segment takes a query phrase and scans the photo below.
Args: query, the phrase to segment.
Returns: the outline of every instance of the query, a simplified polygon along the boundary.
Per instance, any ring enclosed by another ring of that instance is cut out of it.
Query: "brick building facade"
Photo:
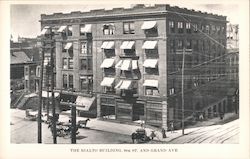
[[[212,116],[215,112],[226,111],[226,93],[219,90],[215,87],[216,83],[224,78],[225,70],[224,66],[226,49],[226,17],[185,9],[187,8],[172,7],[168,5],[157,5],[149,7],[142,5],[137,5],[132,8],[115,8],[111,10],[92,10],[88,12],[72,12],[68,14],[56,13],[49,15],[41,15],[41,28],[48,26],[52,27],[56,34],[55,38],[56,70],[56,88],[61,94],[61,101],[65,101],[63,96],[79,105],[77,109],[83,113],[89,111],[94,108],[98,117],[111,117],[118,120],[127,121],[143,120],[148,124],[167,128],[169,121],[174,121],[179,125],[181,117],[181,72],[183,52],[185,51],[185,74],[184,78],[185,102],[185,118],[188,119],[193,113],[204,112],[208,116]]]

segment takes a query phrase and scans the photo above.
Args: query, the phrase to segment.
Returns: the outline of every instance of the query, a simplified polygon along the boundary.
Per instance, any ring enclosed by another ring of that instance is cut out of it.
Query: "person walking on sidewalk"
[[[170,127],[171,133],[174,133],[174,122],[172,120],[170,123]]]
[[[165,130],[166,129],[162,128],[162,138],[166,138],[167,137],[166,134]]]

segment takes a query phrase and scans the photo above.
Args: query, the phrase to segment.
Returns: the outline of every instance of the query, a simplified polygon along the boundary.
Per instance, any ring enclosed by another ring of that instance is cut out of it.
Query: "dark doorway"
[[[144,115],[144,104],[139,103],[135,103],[134,105],[133,103],[133,109],[132,107],[133,111],[133,115],[132,120],[134,121],[143,119]]]

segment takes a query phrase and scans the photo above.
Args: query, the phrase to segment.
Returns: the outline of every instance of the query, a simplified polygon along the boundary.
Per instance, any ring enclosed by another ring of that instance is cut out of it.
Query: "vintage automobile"
[[[146,131],[145,129],[139,128],[141,129],[137,129],[136,132],[132,133],[131,137],[134,143],[134,139],[137,143],[142,143],[150,141],[150,138],[147,136]]]

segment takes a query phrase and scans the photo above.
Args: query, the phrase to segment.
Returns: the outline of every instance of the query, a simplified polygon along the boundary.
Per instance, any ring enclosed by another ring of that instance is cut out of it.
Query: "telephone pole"
[[[55,82],[54,77],[54,43],[55,45],[53,37],[54,35],[53,36],[54,32],[53,34],[52,29],[50,26],[49,30],[49,34],[50,48],[50,62],[51,66],[49,70],[50,70],[51,76],[51,97],[52,103],[51,101],[52,107],[52,121],[53,137],[53,143],[56,144],[57,142],[57,137],[56,124],[56,120],[55,107],[54,90],[54,80]]]
[[[44,43],[45,42],[41,41],[42,45],[41,54],[41,65],[40,63],[41,67],[40,72],[39,89],[39,99],[38,114],[38,121],[37,119],[38,123],[38,143],[42,143],[42,128],[41,124],[42,126],[41,119],[42,103],[42,95],[43,81],[43,77],[44,61]]]
[[[76,106],[72,105],[71,106],[71,125],[72,123],[71,128],[71,142],[72,144],[76,144]]]
[[[184,135],[184,119],[185,121],[184,117],[185,119],[184,112],[184,76],[185,62],[185,54],[186,50],[184,46],[183,52],[182,63],[182,135]]]

